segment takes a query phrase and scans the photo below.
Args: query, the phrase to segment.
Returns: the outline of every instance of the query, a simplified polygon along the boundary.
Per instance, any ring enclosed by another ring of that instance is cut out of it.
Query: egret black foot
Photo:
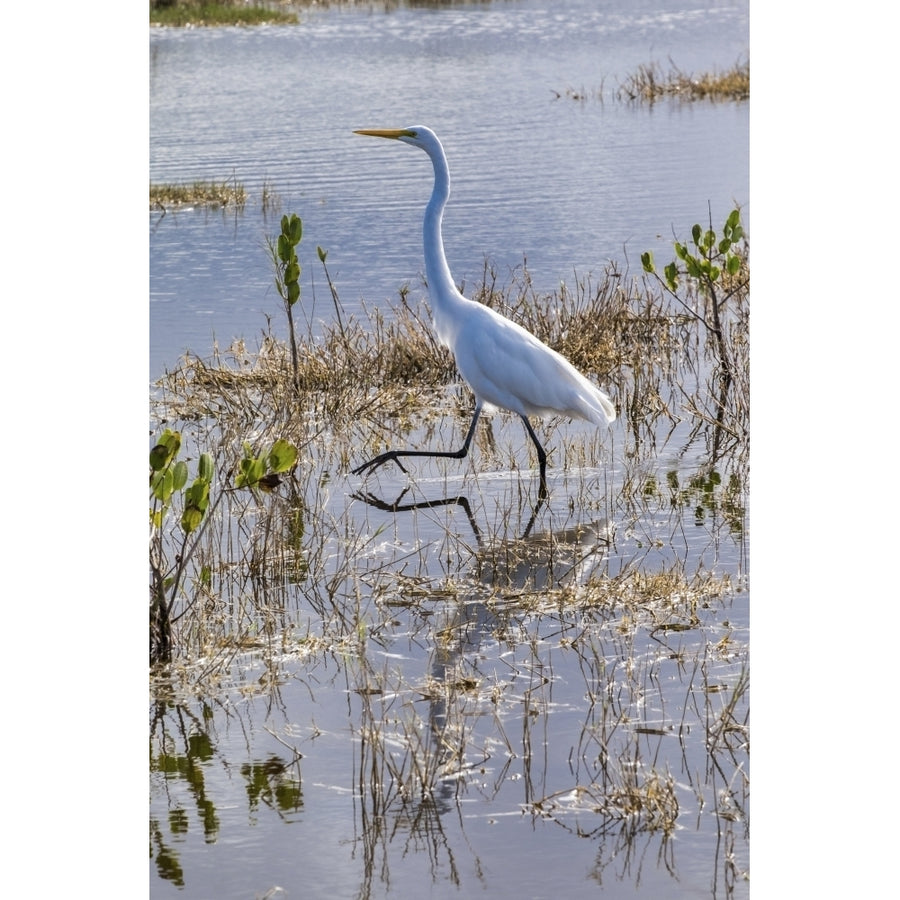
[[[352,474],[357,475],[364,474],[368,474],[387,462],[392,461],[406,474],[407,471],[400,461],[398,451],[388,451],[381,454],[352,470]]]

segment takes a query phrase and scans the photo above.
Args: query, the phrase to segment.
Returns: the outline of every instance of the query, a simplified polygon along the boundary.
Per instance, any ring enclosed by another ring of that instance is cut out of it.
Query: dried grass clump
[[[497,288],[495,271],[486,268],[483,283],[472,297],[499,311],[524,327],[549,346],[563,355],[579,370],[604,380],[622,365],[631,365],[636,353],[657,357],[673,346],[683,344],[679,332],[688,317],[665,309],[658,298],[650,293],[638,282],[629,282],[611,262],[598,280],[590,274],[577,279],[572,289],[564,283],[555,292],[540,295],[535,291],[527,267],[515,272],[509,285],[503,289]]]
[[[245,205],[247,197],[243,184],[233,181],[218,182],[208,181],[195,181],[190,184],[150,184],[149,199],[151,209],[187,206],[201,206],[215,208],[233,206],[242,209]]]
[[[151,25],[174,27],[196,27],[226,25],[243,25],[248,26],[274,23],[283,24],[297,24],[300,19],[295,9],[283,9],[284,3],[256,1],[250,4],[244,0],[219,0],[215,3],[208,0],[151,0],[149,21]],[[294,0],[291,6],[310,5]]]
[[[451,353],[435,339],[426,303],[411,304],[405,289],[388,309],[366,308],[353,316],[338,308],[337,321],[320,325],[297,338],[296,373],[287,344],[270,332],[263,334],[259,349],[253,353],[242,340],[205,360],[189,355],[159,383],[165,398],[160,419],[217,419],[222,433],[287,427],[294,434],[371,432],[376,443],[385,439],[386,424],[393,437],[467,402],[469,393],[460,380]],[[694,292],[679,306],[646,279],[626,279],[610,264],[599,279],[588,275],[549,294],[537,294],[526,267],[516,271],[505,286],[499,287],[496,273],[486,265],[483,280],[469,295],[512,318],[598,383],[617,386],[615,399],[623,419],[633,420],[633,433],[655,432],[659,416],[667,417],[672,427],[688,418],[703,426],[711,424],[722,434],[716,446],[724,448],[726,439],[745,443],[747,428],[747,283],[730,297],[727,323],[735,380],[724,399],[713,374],[716,358],[710,336],[701,319],[705,298]],[[460,388],[460,398],[447,400],[447,388]]]
[[[749,61],[736,63],[732,68],[723,73],[715,72],[696,75],[684,73],[675,66],[666,74],[658,64],[642,65],[621,84],[615,95],[617,99],[633,102],[653,102],[664,97],[676,97],[684,100],[693,101],[705,99],[742,101],[750,98],[750,68]]]
[[[670,774],[662,775],[652,769],[642,779],[632,764],[625,764],[618,773],[619,783],[612,785],[591,784],[544,798],[530,805],[532,811],[546,818],[557,818],[566,813],[590,811],[598,815],[608,822],[625,821],[629,823],[632,834],[639,832],[661,832],[668,836],[674,833],[679,812],[679,808],[674,779]]]

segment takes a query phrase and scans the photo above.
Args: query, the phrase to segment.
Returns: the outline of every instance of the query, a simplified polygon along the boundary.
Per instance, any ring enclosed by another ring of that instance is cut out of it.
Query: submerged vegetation
[[[666,97],[686,101],[747,101],[750,95],[750,62],[742,59],[724,71],[687,73],[671,62],[667,72],[659,63],[642,64],[609,92],[603,86],[591,90],[568,87],[564,90],[552,90],[555,97],[584,101],[588,99],[611,100],[638,103],[653,103]],[[248,3],[241,0],[220,0],[216,4],[205,0],[150,0],[150,25],[184,27],[235,25],[294,24],[300,23],[300,11],[306,7],[348,4],[357,5],[356,0],[293,0],[287,3],[274,0]],[[385,9],[402,4],[384,3]]]
[[[179,27],[192,26],[244,25],[279,24],[297,24],[299,15],[292,9],[284,9],[282,4],[275,2],[246,3],[241,0],[219,0],[219,2],[207,2],[207,0],[150,0],[150,25]]]
[[[590,90],[569,87],[564,91],[553,91],[556,99],[565,98],[585,102],[588,98],[603,101],[607,99],[631,103],[652,103],[666,98],[684,101],[744,101],[750,98],[750,60],[740,60],[724,72],[685,73],[672,63],[668,73],[657,63],[642,65],[634,72],[627,75],[623,81],[614,89],[607,91],[604,86]]]
[[[254,350],[239,340],[205,360],[189,354],[159,382],[152,398],[151,591],[151,772],[166,776],[165,814],[151,813],[151,854],[160,877],[180,886],[190,880],[178,857],[181,836],[195,820],[209,844],[223,828],[213,791],[197,780],[217,767],[240,782],[251,815],[262,804],[287,821],[303,804],[303,757],[344,753],[352,763],[352,796],[368,897],[398,833],[429,846],[433,877],[446,870],[459,888],[459,854],[450,847],[441,812],[461,796],[598,843],[592,879],[637,877],[650,860],[676,877],[676,828],[712,833],[711,879],[727,897],[747,875],[749,720],[748,639],[730,610],[745,597],[744,563],[719,567],[719,547],[727,543],[744,557],[749,425],[749,242],[736,209],[718,230],[710,220],[673,245],[673,260],[659,269],[648,252],[637,275],[609,267],[546,295],[536,292],[524,265],[505,283],[488,263],[472,296],[510,316],[611,390],[620,413],[614,437],[553,420],[539,425],[551,438],[550,501],[537,500],[522,435],[498,415],[478,430],[470,462],[424,462],[411,477],[390,466],[365,482],[346,478],[354,463],[394,443],[446,442],[470,419],[472,400],[447,352],[433,337],[426,305],[405,286],[391,307],[347,314],[328,275],[325,250],[317,248],[335,308],[332,323],[305,320],[299,289],[300,218],[285,216],[269,247],[291,339],[280,340],[269,325]],[[237,722],[256,697],[269,713],[294,684],[320,702],[332,691],[346,709],[348,733],[320,730],[312,713],[268,731],[284,749],[261,760],[229,760],[212,723],[220,705]],[[153,611],[164,610],[168,636],[154,645]],[[471,842],[472,869],[483,869],[476,842]]]
[[[232,179],[221,182],[207,181],[195,181],[189,184],[151,184],[149,191],[150,208],[165,210],[170,207],[193,206],[200,206],[216,208],[230,206],[240,209],[244,207],[247,197],[243,184]]]
[[[233,25],[298,24],[302,11],[311,7],[320,8],[334,6],[358,6],[388,11],[404,6],[421,6],[438,8],[453,3],[472,3],[474,0],[220,0],[213,2],[206,0],[150,0],[150,24],[158,26],[191,27]]]
[[[267,330],[256,353],[240,341],[206,361],[190,355],[160,381],[154,416],[167,430],[150,456],[155,479],[175,465],[182,441],[171,436],[170,423],[181,422],[193,435],[193,455],[201,460],[201,474],[209,487],[213,465],[220,472],[242,472],[251,457],[248,434],[257,446],[289,434],[297,436],[308,468],[346,472],[352,455],[364,455],[386,443],[387,434],[433,427],[449,411],[465,417],[472,402],[448,351],[436,342],[424,306],[410,304],[406,287],[389,311],[364,309],[362,316],[347,316],[329,279],[337,319],[314,336],[314,323],[307,321],[307,338],[297,339],[293,308],[300,296],[297,254],[303,226],[297,216],[284,216],[281,236],[268,244],[289,323],[290,344],[286,345]],[[749,404],[748,361],[748,244],[737,209],[730,214],[720,238],[711,227],[693,226],[693,246],[675,241],[675,261],[659,276],[651,253],[643,254],[644,278],[628,280],[611,264],[599,280],[589,277],[546,296],[537,296],[525,267],[508,286],[499,286],[496,272],[486,264],[475,298],[513,318],[588,374],[617,388],[617,406],[637,449],[646,444],[655,447],[688,425],[687,442],[703,441],[708,462],[691,480],[701,493],[722,495],[723,481],[717,467],[726,459],[732,471],[729,504],[740,503],[747,449]],[[664,490],[656,479],[644,478],[632,485],[635,503]],[[165,539],[160,510],[150,512],[156,548]],[[302,488],[296,479],[313,474],[301,466],[288,483],[290,495]],[[164,513],[171,498],[154,487],[154,495]],[[496,444],[481,447],[503,464]],[[204,653],[217,638],[210,633],[201,643]],[[177,490],[187,482],[187,471],[179,471]],[[181,641],[181,651],[190,653],[191,641]],[[323,267],[327,253],[316,248]],[[208,576],[197,581],[206,591]],[[565,448],[566,459],[576,448]]]
[[[673,97],[684,100],[748,100],[750,93],[750,65],[748,60],[739,62],[724,72],[702,73],[698,75],[686,73],[674,66],[666,74],[658,64],[641,65],[636,72],[628,76],[616,91],[617,98],[632,101],[653,101],[666,97]]]

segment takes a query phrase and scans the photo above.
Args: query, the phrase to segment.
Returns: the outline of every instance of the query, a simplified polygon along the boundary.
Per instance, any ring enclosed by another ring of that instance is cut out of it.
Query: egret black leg
[[[535,433],[527,417],[519,414],[530,437],[536,448],[538,455],[540,476],[539,499],[543,500],[547,498],[548,494],[546,479],[546,454]]]
[[[406,470],[400,461],[399,457],[437,457],[462,459],[467,455],[482,409],[482,404],[478,403],[475,408],[473,418],[461,449],[457,451],[430,451],[408,450],[396,450],[388,451],[377,456],[353,470],[353,474],[367,474],[389,461],[395,461],[404,473]]]

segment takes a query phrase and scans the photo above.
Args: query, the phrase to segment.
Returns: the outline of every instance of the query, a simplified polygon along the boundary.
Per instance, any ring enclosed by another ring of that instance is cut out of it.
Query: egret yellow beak
[[[353,131],[357,134],[387,138],[398,139],[405,136],[410,137],[416,137],[415,132],[407,129],[363,129]]]

